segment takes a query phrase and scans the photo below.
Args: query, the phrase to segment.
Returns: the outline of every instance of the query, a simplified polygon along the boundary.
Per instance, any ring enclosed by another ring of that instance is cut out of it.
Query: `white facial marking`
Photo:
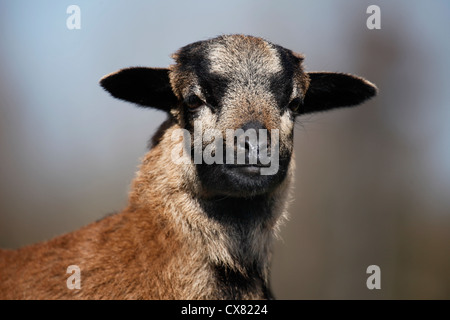
[[[291,132],[292,128],[293,130],[294,123],[291,119],[291,117],[289,113],[289,111],[285,111],[281,117],[280,120],[280,131],[283,133]]]
[[[292,100],[297,97],[299,96],[299,90],[297,85],[294,85],[293,88],[290,99]]]
[[[211,72],[236,78],[241,76],[250,71],[260,75],[265,75],[282,71],[282,68],[278,54],[276,50],[268,44],[264,43],[264,47],[254,48],[254,44],[247,44],[245,43],[236,45],[232,44],[228,45],[224,45],[219,43],[211,47],[208,57],[211,65]]]

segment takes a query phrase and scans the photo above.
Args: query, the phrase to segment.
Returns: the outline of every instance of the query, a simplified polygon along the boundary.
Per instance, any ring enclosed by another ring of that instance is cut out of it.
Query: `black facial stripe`
[[[293,88],[293,82],[291,77],[286,76],[286,73],[283,71],[278,74],[271,77],[270,82],[270,90],[275,98],[277,104],[281,111],[285,110],[290,100],[291,95]]]
[[[188,74],[191,73],[195,74],[198,80],[207,104],[214,108],[218,108],[224,96],[228,86],[229,80],[223,76],[218,75],[210,72],[211,68],[209,58],[208,60],[209,46],[204,42],[196,42],[181,49],[178,53],[178,62],[182,67],[182,71]]]
[[[199,84],[201,87],[207,103],[209,105],[215,110],[220,107],[226,92],[227,88],[229,84],[229,80],[222,76],[206,72],[198,72],[197,75],[199,80]]]
[[[204,58],[207,53],[207,48],[202,41],[199,41],[188,45],[182,48],[178,51],[177,58],[177,62],[182,66],[189,67],[191,66],[197,69],[196,67],[201,67],[201,63],[202,64],[206,63]]]
[[[293,79],[296,68],[298,68],[300,63],[300,58],[296,57],[291,51],[277,45],[274,45],[279,55],[280,60],[282,68],[282,71],[272,76],[270,80],[270,88],[276,100],[278,105],[283,112],[290,101],[291,96],[293,89]]]

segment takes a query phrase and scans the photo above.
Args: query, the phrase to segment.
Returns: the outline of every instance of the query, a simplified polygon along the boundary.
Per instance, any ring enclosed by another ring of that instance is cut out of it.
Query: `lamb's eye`
[[[189,111],[194,112],[198,111],[202,108],[201,107],[205,105],[205,101],[204,103],[197,95],[189,95],[185,100],[185,105],[188,107]]]
[[[300,98],[298,97],[296,98],[295,98],[290,102],[288,106],[293,112],[297,112],[300,107],[302,102]]]

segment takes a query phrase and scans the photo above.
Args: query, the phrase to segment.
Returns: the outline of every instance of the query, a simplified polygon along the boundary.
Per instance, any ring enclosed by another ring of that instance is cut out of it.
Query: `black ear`
[[[158,68],[133,67],[120,70],[105,76],[100,81],[100,85],[114,97],[144,106],[154,107],[162,110],[167,111],[177,103],[177,99],[172,90],[169,79],[168,69]]]
[[[303,106],[301,107],[300,114],[324,111],[336,108],[352,106],[357,105],[377,94],[377,87],[365,79],[352,75],[340,73],[322,72],[309,72],[310,83],[304,99]]]

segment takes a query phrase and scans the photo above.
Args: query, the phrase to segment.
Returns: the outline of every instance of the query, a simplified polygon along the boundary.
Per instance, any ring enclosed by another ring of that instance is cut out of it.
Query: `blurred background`
[[[104,75],[127,66],[146,66],[165,67],[172,63],[170,54],[183,45],[222,34],[239,33],[255,35],[304,54],[306,69],[354,73],[367,78],[379,87],[380,95],[363,106],[300,118],[296,127],[295,142],[297,168],[294,198],[290,207],[290,220],[283,227],[275,248],[272,284],[277,299],[450,299],[450,70],[450,1],[363,1],[359,0],[247,1],[47,1],[0,0],[0,248],[14,248],[44,240],[80,227],[125,207],[130,183],[141,158],[147,151],[147,141],[166,116],[160,111],[141,109],[111,97],[99,87],[98,80]],[[66,8],[73,3],[81,8],[81,30],[68,30]],[[381,8],[381,30],[368,30],[366,8],[373,3]],[[368,290],[366,268],[374,264],[381,268],[381,290]]]

